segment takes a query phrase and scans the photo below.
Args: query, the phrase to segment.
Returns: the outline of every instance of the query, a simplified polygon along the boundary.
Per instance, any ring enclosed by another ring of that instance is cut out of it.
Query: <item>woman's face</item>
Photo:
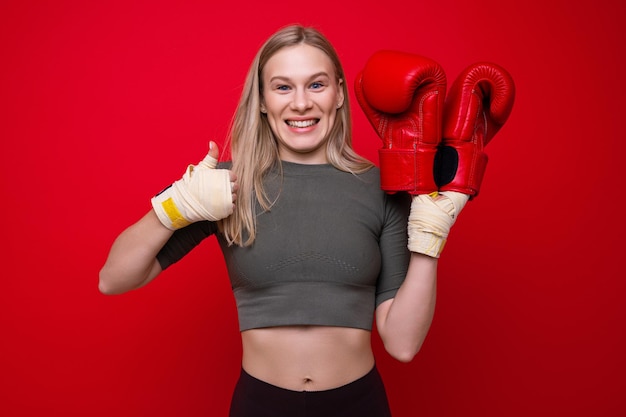
[[[327,163],[325,144],[336,119],[337,110],[343,103],[344,97],[342,87],[343,80],[337,80],[332,61],[322,50],[306,44],[282,48],[268,60],[262,72],[263,91],[261,109],[266,114],[271,128],[277,140],[280,159],[285,161],[308,164],[320,164]]]

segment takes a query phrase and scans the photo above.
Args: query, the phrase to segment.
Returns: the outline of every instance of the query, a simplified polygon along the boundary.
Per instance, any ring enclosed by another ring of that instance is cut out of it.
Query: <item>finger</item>
[[[209,168],[213,169],[217,167],[219,156],[219,149],[217,145],[212,141],[210,141],[209,146],[209,151],[204,159],[200,163],[199,165]]]
[[[239,188],[237,181],[237,176],[231,171],[229,171],[230,177],[231,191],[234,193],[232,194],[236,193]]]

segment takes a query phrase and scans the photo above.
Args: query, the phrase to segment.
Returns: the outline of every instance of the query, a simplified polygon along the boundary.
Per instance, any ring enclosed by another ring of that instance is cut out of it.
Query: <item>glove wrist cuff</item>
[[[381,179],[381,189],[388,192],[406,191],[412,194],[427,194],[437,190],[433,173],[434,163],[436,148],[424,148],[416,150],[412,149],[379,149],[379,156]]]
[[[454,191],[466,194],[473,198],[478,194],[485,172],[488,160],[487,156],[483,151],[475,149],[475,145],[471,143],[470,144],[460,143],[453,147],[448,145],[442,146],[437,156],[435,166],[435,170],[438,174],[437,181],[440,191]]]

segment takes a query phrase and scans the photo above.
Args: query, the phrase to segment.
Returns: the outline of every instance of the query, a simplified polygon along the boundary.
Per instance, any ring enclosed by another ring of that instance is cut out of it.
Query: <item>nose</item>
[[[310,97],[306,89],[296,89],[294,93],[292,102],[291,103],[292,109],[296,111],[302,112],[308,109],[312,106],[312,102]]]

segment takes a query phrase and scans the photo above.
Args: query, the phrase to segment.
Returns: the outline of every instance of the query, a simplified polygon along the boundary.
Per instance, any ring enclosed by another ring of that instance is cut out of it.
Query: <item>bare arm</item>
[[[380,304],[376,311],[376,320],[377,328],[385,347],[389,354],[398,360],[404,362],[410,362],[420,349],[431,325],[434,313],[436,297],[437,265],[439,259],[417,253],[412,252],[406,278],[395,297]]]
[[[438,258],[443,248],[450,229],[468,200],[468,195],[457,192],[446,191],[438,194],[418,195],[413,197],[408,225],[408,249],[412,252],[405,280],[394,298],[383,303],[377,309],[377,325],[387,351],[398,360],[405,362],[411,361],[420,349],[432,322],[435,307]]]
[[[222,169],[216,170],[219,150],[215,142],[210,142],[208,155],[197,165],[188,168],[183,178],[159,194],[160,200],[152,205],[159,208],[160,217],[154,208],[138,221],[122,232],[113,243],[106,261],[99,274],[99,290],[105,294],[120,294],[144,286],[161,273],[162,269],[155,257],[173,234],[173,230],[193,222],[203,220],[217,220],[232,214],[237,188],[236,177],[231,171]],[[184,190],[185,198],[171,190],[175,188]],[[176,210],[163,208],[162,201],[168,202],[167,207],[174,205]],[[210,182],[217,185],[212,187],[206,186]]]
[[[126,229],[117,237],[111,248],[107,259],[99,274],[99,290],[103,293],[109,295],[123,293],[143,286],[160,274],[161,268],[156,258],[157,254],[174,232],[164,226],[159,220],[154,211],[151,210],[137,222]]]

